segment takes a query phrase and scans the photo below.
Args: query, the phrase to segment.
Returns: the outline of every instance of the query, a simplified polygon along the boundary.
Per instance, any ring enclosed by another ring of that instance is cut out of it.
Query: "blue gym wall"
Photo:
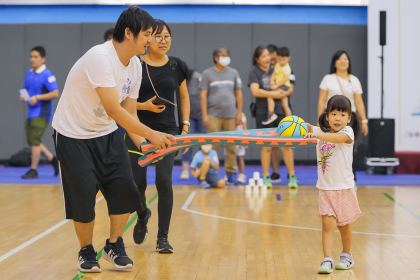
[[[163,19],[170,23],[173,32],[174,40],[169,54],[183,59],[190,67],[200,72],[213,65],[211,54],[214,49],[222,45],[229,48],[232,56],[232,67],[238,69],[245,86],[251,66],[252,51],[259,45],[275,44],[288,46],[291,51],[291,65],[297,77],[295,93],[291,99],[294,113],[302,117],[309,122],[316,123],[316,109],[320,82],[323,76],[328,73],[330,61],[334,52],[340,49],[346,49],[351,56],[353,72],[360,79],[365,93],[367,88],[367,42],[366,7],[257,6],[144,6],[154,17]],[[56,75],[60,88],[63,88],[68,72],[77,59],[92,46],[103,42],[103,34],[106,29],[112,27],[124,7],[114,6],[0,6],[0,35],[3,39],[0,45],[0,129],[0,160],[8,159],[10,155],[26,145],[25,125],[26,106],[18,100],[18,91],[22,85],[25,72],[29,69],[29,50],[36,45],[44,45],[47,52],[47,66]],[[247,85],[244,89],[244,111],[247,115],[250,129],[255,127],[255,120],[249,116],[249,105],[253,99]],[[315,159],[315,150],[302,148],[296,150],[296,159],[301,160]],[[52,131],[50,127],[45,134],[42,141],[53,150]],[[246,159],[259,160],[259,149],[248,149]]]

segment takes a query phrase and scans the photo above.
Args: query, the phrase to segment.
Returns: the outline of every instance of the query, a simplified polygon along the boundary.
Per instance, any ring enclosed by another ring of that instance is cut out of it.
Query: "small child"
[[[305,134],[305,138],[311,138],[315,136],[320,140],[317,145],[318,178],[317,187],[319,190],[319,211],[318,216],[322,218],[322,238],[324,258],[318,270],[318,274],[329,274],[333,272],[334,262],[332,258],[332,250],[334,231],[337,225],[341,235],[343,250],[340,256],[340,261],[335,265],[335,269],[340,270],[346,270],[351,268],[354,264],[354,260],[351,251],[351,230],[350,225],[356,221],[358,217],[363,215],[359,207],[357,197],[355,191],[355,185],[354,176],[352,171],[353,151],[354,142],[359,138],[361,127],[361,122],[357,114],[351,110],[351,103],[349,99],[342,95],[336,95],[329,99],[325,112],[319,116],[319,121],[320,127],[313,126],[308,124],[309,133]]]
[[[225,185],[225,180],[221,179],[217,172],[219,168],[219,161],[218,156],[216,151],[212,149],[212,144],[201,145],[201,150],[196,153],[190,165],[192,169],[191,172],[192,176],[198,179],[199,183],[202,188],[208,188],[212,187],[223,188]]]
[[[236,146],[236,152],[238,165],[240,173],[238,177],[237,182],[242,184],[246,184],[246,175],[244,174],[245,166],[244,155],[245,157],[246,149],[248,147],[242,146]],[[237,126],[237,130],[247,130],[247,120],[246,116],[242,111],[241,120],[241,124]]]
[[[280,47],[277,52],[277,62],[274,68],[274,71],[270,79],[270,87],[272,90],[281,89],[287,91],[290,86],[290,82],[289,78],[291,73],[291,68],[289,62],[291,58],[289,49],[286,47]],[[264,125],[268,125],[274,121],[279,117],[274,113],[275,109],[275,102],[273,98],[267,98],[268,108],[268,112],[267,119],[261,122]],[[281,99],[282,107],[286,116],[292,115],[292,113],[288,103],[288,97],[286,96]]]

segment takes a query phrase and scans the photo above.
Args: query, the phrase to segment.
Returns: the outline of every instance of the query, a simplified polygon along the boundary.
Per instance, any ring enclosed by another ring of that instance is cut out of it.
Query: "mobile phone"
[[[165,106],[169,104],[176,106],[177,106],[176,104],[168,100],[161,97],[157,97],[156,99],[151,102],[155,105],[163,105]]]

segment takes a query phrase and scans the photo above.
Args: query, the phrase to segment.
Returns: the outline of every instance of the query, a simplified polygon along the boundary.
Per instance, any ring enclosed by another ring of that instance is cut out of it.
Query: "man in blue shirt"
[[[26,174],[22,175],[22,179],[29,179],[38,178],[37,168],[42,151],[54,167],[55,176],[59,174],[58,162],[55,156],[42,144],[41,139],[52,117],[53,109],[53,104],[52,100],[59,96],[58,87],[55,77],[50,70],[45,67],[45,49],[41,46],[36,46],[31,50],[30,59],[31,69],[27,71],[23,87],[28,92],[30,99],[27,101],[28,105],[28,112],[26,124],[27,141],[32,148],[31,168]],[[25,101],[21,95],[20,100]]]

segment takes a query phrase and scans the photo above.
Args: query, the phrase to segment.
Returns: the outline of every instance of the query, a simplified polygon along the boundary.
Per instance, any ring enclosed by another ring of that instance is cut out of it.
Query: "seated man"
[[[208,188],[212,187],[223,188],[225,185],[225,180],[221,179],[217,172],[219,168],[219,161],[218,156],[216,151],[212,149],[212,144],[201,145],[201,150],[196,153],[190,165],[192,169],[191,172],[192,176],[198,178],[201,188]]]

